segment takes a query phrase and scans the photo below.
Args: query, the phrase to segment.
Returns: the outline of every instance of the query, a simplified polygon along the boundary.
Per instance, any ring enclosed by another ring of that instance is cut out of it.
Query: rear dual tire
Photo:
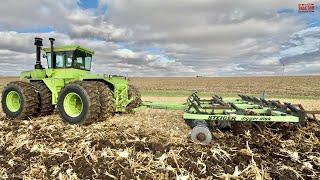
[[[26,119],[30,117],[35,116],[38,114],[39,107],[40,101],[39,103],[39,98],[35,87],[29,83],[20,81],[16,81],[8,84],[4,89],[2,93],[2,98],[1,102],[3,111],[6,115],[7,118],[12,119]]]
[[[46,85],[43,81],[36,81],[31,83],[37,90],[40,104],[39,107],[39,111],[37,115],[40,116],[45,116],[50,115],[53,113],[54,109],[54,105],[52,105],[52,94],[48,87]]]

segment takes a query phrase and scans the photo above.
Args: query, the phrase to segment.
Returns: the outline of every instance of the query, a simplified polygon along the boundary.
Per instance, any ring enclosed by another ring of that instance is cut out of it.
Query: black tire
[[[58,110],[61,118],[66,122],[70,124],[90,124],[96,120],[97,119],[100,112],[99,94],[97,88],[90,83],[88,82],[74,82],[64,87],[61,91],[58,98],[57,107]],[[80,97],[83,104],[83,107],[81,112],[78,116],[74,117],[69,116],[66,112],[64,108],[64,100],[67,94],[69,94],[70,93],[74,93],[78,95]]]
[[[128,88],[128,97],[129,99],[134,98],[134,100],[130,103],[128,104],[126,108],[127,112],[131,112],[134,108],[136,108],[140,106],[142,102],[141,97],[141,95],[139,91],[135,86],[131,85],[129,85]]]
[[[38,92],[38,94],[40,102],[40,106],[38,114],[38,116],[43,116],[50,115],[52,114],[54,109],[54,105],[52,105],[52,94],[48,87],[47,87],[43,81],[35,81],[37,82],[32,82],[32,85],[34,85]]]
[[[101,82],[96,81],[92,82],[99,92],[99,100],[101,107],[101,111],[99,115],[99,119],[102,120],[104,120],[113,116],[115,112],[115,101],[113,92],[106,84],[102,82]]]
[[[2,98],[1,102],[3,111],[6,115],[7,118],[12,119],[26,119],[34,115],[38,112],[39,106],[39,100],[38,95],[34,86],[27,82],[17,81],[8,84],[4,89],[2,93]],[[6,99],[8,94],[13,91],[19,95],[20,101],[20,106],[18,110],[14,112],[10,111],[6,103]]]

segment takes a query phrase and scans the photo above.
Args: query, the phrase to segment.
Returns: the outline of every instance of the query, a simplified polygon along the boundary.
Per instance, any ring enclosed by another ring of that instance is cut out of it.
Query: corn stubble
[[[242,133],[234,131],[213,132],[213,142],[208,146],[203,146],[192,143],[189,139],[189,129],[181,118],[182,113],[178,111],[152,110],[145,110],[134,114],[117,115],[111,119],[88,126],[74,126],[64,124],[57,115],[33,119],[26,121],[9,121],[2,116],[0,122],[0,175],[1,179],[23,178],[28,179],[34,178],[39,179],[86,179],[90,178],[107,179],[166,179],[170,178],[187,179],[203,178],[214,179],[240,179],[244,178],[255,179],[287,178],[294,179],[305,179],[316,178],[320,176],[320,147],[319,140],[320,136],[319,121],[309,121],[307,127],[298,128],[287,124],[268,126],[261,134],[249,129]]]
[[[62,122],[57,113],[46,117],[34,118],[24,121],[13,121],[5,119],[4,114],[0,112],[0,179],[135,179],[248,179],[317,179],[320,175],[320,121],[309,121],[306,127],[298,127],[286,124],[279,124],[269,125],[260,133],[253,129],[234,129],[230,131],[213,132],[213,142],[207,146],[197,145],[190,141],[189,134],[189,128],[182,119],[182,112],[161,110],[144,110],[133,114],[122,114],[106,120],[87,126],[68,125]],[[309,110],[316,110],[320,106],[320,102],[315,100],[289,100],[293,103],[302,103]],[[171,101],[183,102],[185,98],[176,98]],[[312,91],[306,90],[308,94],[318,94],[317,90]],[[160,99],[156,98],[144,100],[166,100],[171,98]]]

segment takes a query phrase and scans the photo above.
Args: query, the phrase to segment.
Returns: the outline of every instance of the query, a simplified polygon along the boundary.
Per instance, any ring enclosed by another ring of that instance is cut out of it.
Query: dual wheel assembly
[[[57,105],[57,109],[62,119],[69,124],[87,124],[99,120],[104,120],[114,114],[115,110],[115,102],[112,90],[102,82],[92,81],[76,81],[78,82],[73,82],[67,85],[60,91]],[[52,104],[52,96],[51,92],[45,84],[41,81],[28,83],[29,82],[16,81],[8,84],[4,89],[2,95],[2,100],[1,102],[3,111],[9,119],[26,119],[32,117],[49,115],[53,113],[54,107]],[[127,107],[128,111],[140,105],[141,101],[138,90],[129,85],[128,96],[138,96]]]

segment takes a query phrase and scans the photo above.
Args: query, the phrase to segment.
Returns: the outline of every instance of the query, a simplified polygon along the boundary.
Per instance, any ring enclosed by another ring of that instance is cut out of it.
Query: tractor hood
[[[20,79],[30,79],[31,77],[31,72],[33,71],[24,71],[20,73]]]
[[[45,69],[34,69],[36,70],[28,71],[24,71],[20,73],[20,78],[21,80],[26,79],[40,80],[46,77],[46,73]]]

